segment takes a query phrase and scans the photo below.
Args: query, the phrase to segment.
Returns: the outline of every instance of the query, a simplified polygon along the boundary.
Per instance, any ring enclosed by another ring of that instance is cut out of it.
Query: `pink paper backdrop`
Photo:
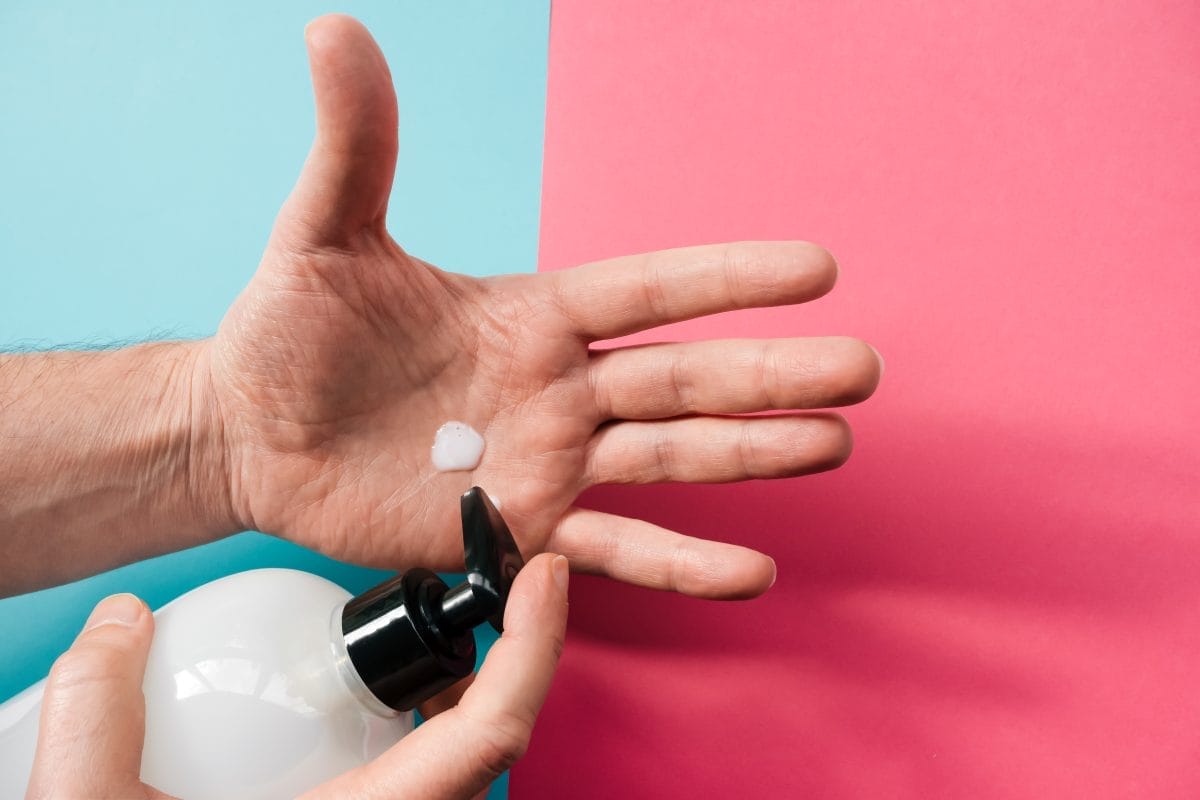
[[[832,475],[738,486],[597,490],[590,502],[685,531],[757,546],[778,559],[780,581],[761,601],[718,605],[576,578],[568,649],[528,758],[514,771],[513,797],[1200,797],[1200,323],[1200,6],[1193,2],[722,3],[558,0],[552,18],[541,267],[553,269],[612,255],[686,244],[749,238],[806,238],[838,254],[844,275],[833,295],[807,307],[739,314],[677,327],[655,338],[853,333],[875,343],[888,370],[876,398],[849,413],[858,447],[849,465]]]

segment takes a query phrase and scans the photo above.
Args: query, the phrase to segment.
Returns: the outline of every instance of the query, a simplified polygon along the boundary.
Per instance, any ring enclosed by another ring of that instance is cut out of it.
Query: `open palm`
[[[575,569],[702,596],[730,597],[760,594],[774,578],[771,559],[745,548],[693,539],[646,523],[573,507],[577,494],[597,483],[679,481],[710,482],[786,476],[835,467],[849,454],[849,430],[839,416],[819,413],[748,417],[720,416],[754,411],[822,408],[864,400],[879,381],[880,363],[869,345],[847,338],[702,342],[593,350],[590,344],[670,322],[731,309],[802,302],[831,289],[837,268],[825,250],[803,243],[748,243],[699,247],[619,259],[555,273],[478,279],[441,271],[405,253],[383,227],[397,150],[397,111],[387,63],[364,28],[346,17],[326,17],[310,26],[308,37],[318,115],[318,135],[298,185],[281,213],[259,271],[225,318],[203,362],[224,434],[231,503],[239,524],[288,538],[339,558],[384,568],[415,564],[448,570],[462,565],[456,496],[475,483],[497,496],[526,557],[548,548],[566,555]],[[437,472],[429,457],[435,430],[447,420],[463,420],[482,432],[487,443],[481,464],[472,472]]]

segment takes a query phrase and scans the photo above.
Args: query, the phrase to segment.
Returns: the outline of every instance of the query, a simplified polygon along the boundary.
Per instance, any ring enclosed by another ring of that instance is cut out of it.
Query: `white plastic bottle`
[[[261,569],[228,576],[191,591],[159,609],[143,687],[146,700],[146,729],[141,779],[160,790],[190,800],[253,800],[292,797],[379,755],[413,728],[412,708],[472,671],[475,660],[474,626],[486,620],[500,629],[509,586],[523,563],[504,522],[481,489],[475,488],[461,498],[468,581],[452,589],[427,569],[413,569],[356,597],[323,578],[290,569]],[[0,799],[23,797],[32,765],[44,680],[0,706]]]

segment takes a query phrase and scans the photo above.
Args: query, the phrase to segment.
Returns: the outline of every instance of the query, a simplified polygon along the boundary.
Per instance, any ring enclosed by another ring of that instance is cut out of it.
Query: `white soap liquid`
[[[485,446],[483,436],[466,423],[458,421],[448,421],[437,430],[432,448],[432,461],[435,468],[440,471],[465,471],[477,468]]]

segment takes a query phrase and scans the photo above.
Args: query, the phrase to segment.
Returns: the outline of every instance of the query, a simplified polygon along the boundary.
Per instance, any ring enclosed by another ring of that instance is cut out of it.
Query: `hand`
[[[550,548],[569,557],[573,569],[699,596],[734,597],[758,595],[775,579],[772,560],[746,548],[688,538],[647,523],[572,507],[579,492],[598,483],[708,482],[791,476],[836,467],[847,458],[852,441],[845,421],[832,413],[740,418],[717,415],[770,410],[813,409],[858,402],[872,394],[881,372],[878,356],[866,343],[846,338],[710,342],[589,350],[589,343],[729,309],[804,302],[832,289],[837,267],[826,251],[805,243],[746,243],[691,248],[607,261],[557,273],[478,279],[444,272],[404,252],[385,231],[384,219],[397,153],[397,109],[386,61],[366,30],[351,18],[320,18],[306,31],[319,120],[317,137],[298,184],[282,210],[258,271],[198,360],[196,380],[212,398],[212,423],[222,430],[231,522],[299,542],[340,559],[381,567],[417,564],[441,570],[462,566],[455,497],[476,483],[495,495],[527,555]],[[439,473],[430,462],[435,429],[448,420],[464,420],[486,436],[482,463],[473,473]]]
[[[483,790],[525,752],[535,719],[546,697],[562,646],[567,612],[567,564],[546,553],[531,560],[516,578],[505,615],[505,633],[492,647],[475,681],[456,699],[455,687],[420,709],[427,721],[373,762],[336,778],[304,795],[311,800],[346,797],[469,797]],[[118,595],[102,601],[71,648],[57,661],[46,684],[36,754],[27,796],[31,798],[165,798],[169,797],[140,781],[145,709],[141,686],[155,621],[147,608],[131,595]]]

